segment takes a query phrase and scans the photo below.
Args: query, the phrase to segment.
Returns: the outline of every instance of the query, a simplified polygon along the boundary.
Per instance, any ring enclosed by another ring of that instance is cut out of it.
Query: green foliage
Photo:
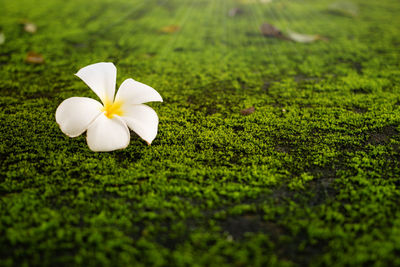
[[[400,52],[400,7],[395,0],[369,1],[353,0],[359,8],[357,16],[344,16],[329,11],[330,0],[274,1],[267,4],[258,1],[210,0],[129,1],[123,0],[67,1],[1,0],[0,28],[6,38],[0,49],[0,266],[108,266],[288,266],[301,265],[324,266],[400,266],[400,212],[399,203],[400,169]],[[62,134],[55,121],[55,110],[64,99],[74,96],[96,97],[74,74],[81,67],[101,61],[113,61],[118,69],[118,84],[130,77],[155,87],[164,98],[164,103],[150,103],[160,116],[159,134],[150,147],[133,133],[128,149],[107,153],[93,153],[87,147],[84,135],[73,139]],[[281,29],[324,36],[329,40],[305,44],[263,37],[258,28],[265,21]],[[25,63],[25,56],[30,50],[42,54],[46,62],[42,66]],[[24,32],[20,23],[25,19],[37,24],[39,30],[34,34]],[[161,27],[179,25],[179,31],[169,34],[160,32]],[[239,111],[255,106],[255,113],[244,117]],[[228,16],[229,9],[239,7],[243,12],[233,17]]]

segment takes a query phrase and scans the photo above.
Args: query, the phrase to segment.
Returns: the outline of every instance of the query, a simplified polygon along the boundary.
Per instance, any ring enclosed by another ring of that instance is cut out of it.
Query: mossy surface
[[[293,266],[300,265],[327,266],[400,266],[400,48],[400,6],[397,0],[366,1],[353,0],[359,11],[356,16],[329,11],[329,0],[276,0],[271,2],[220,0],[120,0],[66,1],[0,0],[0,27],[6,38],[0,49],[0,266]],[[83,66],[101,61],[114,62],[118,69],[117,84],[130,77],[154,87],[164,97],[164,103],[150,103],[160,116],[159,133],[151,147],[133,133],[128,149],[109,153],[93,153],[87,147],[85,137],[69,138],[62,133],[55,121],[55,110],[64,99],[74,96],[96,97],[74,74]],[[306,44],[262,37],[258,26],[267,21],[281,29],[324,36],[328,39]],[[46,63],[37,65],[25,63],[25,57],[30,50],[42,54]],[[39,28],[35,34],[26,33],[20,24],[22,20],[33,21]],[[170,25],[180,26],[177,32],[165,33],[160,29]],[[240,111],[253,106],[256,112],[244,117]],[[238,7],[244,12],[228,17],[229,9]]]

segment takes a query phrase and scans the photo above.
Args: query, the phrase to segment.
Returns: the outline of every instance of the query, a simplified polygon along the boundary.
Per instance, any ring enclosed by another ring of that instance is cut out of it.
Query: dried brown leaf
[[[170,25],[163,27],[159,30],[163,33],[174,33],[180,30],[180,26],[176,25]]]
[[[276,38],[285,39],[287,40],[288,38],[277,28],[271,24],[267,23],[263,23],[260,27],[261,34],[267,37],[271,37]]]
[[[251,114],[255,112],[255,108],[253,107],[249,107],[251,108],[244,109],[240,111],[241,114],[246,116]]]
[[[31,51],[32,52],[28,52],[28,53],[25,60],[27,63],[36,64],[42,64],[44,63],[44,59],[42,55]]]
[[[244,13],[243,9],[239,8],[233,8],[229,10],[228,15],[231,17],[237,16],[242,14]]]

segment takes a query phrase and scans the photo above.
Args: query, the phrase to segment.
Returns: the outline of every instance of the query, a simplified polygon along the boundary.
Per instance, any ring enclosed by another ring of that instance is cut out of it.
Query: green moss
[[[360,11],[355,17],[328,12],[329,0],[275,1],[266,5],[255,1],[214,0],[126,1],[67,1],[1,0],[0,28],[7,38],[0,48],[0,198],[0,266],[104,265],[125,266],[225,266],[366,265],[387,266],[399,265],[400,237],[399,181],[400,173],[400,96],[400,33],[399,6],[396,0],[368,1],[354,0]],[[152,146],[148,146],[133,133],[128,149],[107,153],[93,153],[87,147],[84,135],[71,140],[59,130],[54,117],[57,106],[70,96],[96,96],[73,74],[82,67],[99,61],[113,61],[118,69],[118,84],[130,77],[150,85],[161,93],[165,102],[150,104],[160,116],[159,133]],[[325,36],[329,40],[305,44],[265,38],[258,32],[262,22],[269,22],[282,29]],[[45,65],[32,65],[24,62],[28,51],[44,54]],[[37,24],[38,32],[34,34],[24,32],[20,23],[25,18]],[[161,33],[160,28],[168,25],[180,25],[180,31],[170,34]],[[228,16],[228,10],[239,6],[244,12],[234,17]],[[252,106],[256,107],[253,114],[244,117],[239,111]]]

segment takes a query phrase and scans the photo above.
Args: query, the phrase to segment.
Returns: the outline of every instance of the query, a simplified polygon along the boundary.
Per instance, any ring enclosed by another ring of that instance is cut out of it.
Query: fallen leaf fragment
[[[311,43],[320,40],[327,40],[327,39],[317,34],[313,34],[313,35],[297,33],[297,32],[288,31],[288,38],[292,40],[293,41],[301,43]]]
[[[309,43],[314,42],[318,40],[322,40],[327,41],[327,39],[326,38],[316,34],[312,35],[306,34],[297,33],[297,32],[288,31],[287,35],[286,35],[280,30],[271,24],[267,23],[263,23],[260,28],[262,35],[272,38],[277,38],[285,40],[289,40],[302,43]]]
[[[241,114],[246,116],[251,114],[254,113],[255,109],[254,107],[249,107],[251,108],[244,109],[240,111]]]
[[[328,10],[339,15],[354,17],[355,17],[358,15],[359,11],[358,7],[355,3],[348,1],[343,1],[339,2],[335,2],[329,5]]]
[[[42,55],[31,51],[32,52],[28,52],[28,53],[25,60],[27,63],[36,64],[42,64],[44,63],[44,59]]]
[[[166,33],[174,33],[180,30],[180,27],[177,25],[167,25],[169,26],[162,27],[160,30],[161,32]]]
[[[288,39],[279,29],[272,25],[268,23],[263,23],[260,28],[261,34],[267,37],[271,37],[283,39]]]
[[[29,33],[32,33],[33,34],[37,32],[37,27],[34,23],[30,22],[25,22],[23,23],[24,27],[24,30]]]
[[[0,45],[4,44],[5,42],[5,36],[3,32],[0,32]]]
[[[229,10],[228,14],[231,18],[232,17],[243,14],[245,12],[242,9],[238,8],[233,8]]]

